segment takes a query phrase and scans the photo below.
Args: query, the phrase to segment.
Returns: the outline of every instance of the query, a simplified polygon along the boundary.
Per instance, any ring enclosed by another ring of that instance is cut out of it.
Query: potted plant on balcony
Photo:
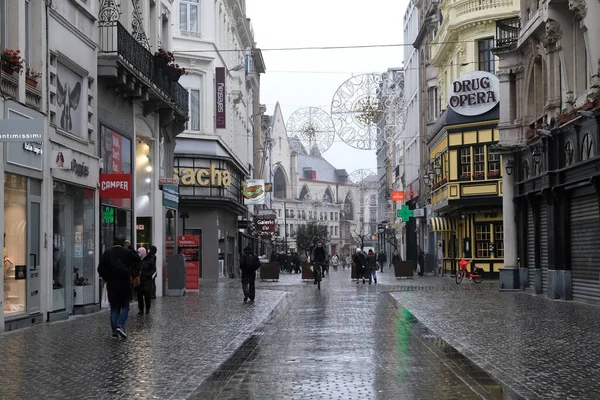
[[[24,60],[20,54],[20,50],[5,49],[2,53],[0,57],[2,68],[3,71],[11,75],[15,72],[21,73],[24,67]]]
[[[186,75],[187,73],[185,69],[181,67],[177,64],[172,63],[165,68],[165,71],[167,75],[173,82],[177,82],[182,75]]]
[[[172,52],[164,50],[165,49],[160,48],[156,53],[155,51],[154,57],[155,65],[160,68],[164,68],[175,61],[174,55]]]
[[[40,78],[42,74],[34,69],[30,67],[26,67],[26,84],[30,86],[35,88],[37,86],[39,78]]]
[[[488,172],[488,178],[491,179],[498,178],[500,175],[500,171],[498,170],[493,170]]]
[[[463,173],[461,174],[459,179],[464,180],[470,180],[471,176],[471,173],[466,172],[468,173]]]
[[[481,180],[485,178],[485,173],[482,171],[477,171],[473,174],[473,178],[479,180]]]

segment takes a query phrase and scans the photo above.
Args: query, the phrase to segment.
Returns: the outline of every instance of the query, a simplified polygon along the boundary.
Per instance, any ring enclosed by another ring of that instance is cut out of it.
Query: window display
[[[27,233],[26,216],[27,194],[27,177],[5,173],[4,236],[4,313],[7,315],[25,312],[26,300],[26,253]]]
[[[54,181],[53,240],[53,310],[65,309],[71,313],[73,306],[91,304],[95,301],[94,218],[94,190]]]

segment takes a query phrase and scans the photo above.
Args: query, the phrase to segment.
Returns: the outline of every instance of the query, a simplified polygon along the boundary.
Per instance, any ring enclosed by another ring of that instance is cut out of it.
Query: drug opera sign
[[[494,75],[490,73],[482,71],[475,71],[462,76],[452,83],[448,98],[449,106],[457,113],[464,116],[474,116],[483,114],[493,109],[499,102],[499,79]]]
[[[257,228],[257,232],[259,236],[269,236],[274,234],[275,232],[275,219],[271,218],[258,218],[254,220]]]

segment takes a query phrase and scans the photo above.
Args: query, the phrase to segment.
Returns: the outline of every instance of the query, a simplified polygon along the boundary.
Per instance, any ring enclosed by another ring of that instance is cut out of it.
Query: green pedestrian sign
[[[397,210],[397,217],[402,219],[403,222],[408,222],[410,218],[414,216],[414,210],[410,210],[408,206],[404,205],[401,209]]]

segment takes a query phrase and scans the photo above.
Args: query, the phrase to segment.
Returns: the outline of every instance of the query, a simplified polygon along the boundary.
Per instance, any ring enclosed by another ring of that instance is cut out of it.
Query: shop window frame
[[[491,255],[489,250],[489,246],[491,242],[492,229],[489,223],[475,223],[475,252],[476,258],[480,259],[491,258]],[[479,228],[487,228],[487,232],[479,232]],[[480,236],[485,234],[487,237]]]
[[[487,169],[488,167],[487,173],[488,179],[498,178],[501,176],[500,169],[500,156],[498,153],[490,151],[490,147],[488,145],[487,150]]]
[[[473,178],[479,180],[485,179],[486,153],[484,144],[477,146],[473,146],[473,151],[472,155],[473,159]]]
[[[503,229],[504,227],[502,222],[493,224],[493,231],[492,233],[494,241],[494,257],[504,259],[504,233]]]
[[[459,180],[470,180],[472,175],[472,168],[471,164],[472,156],[471,147],[462,147],[459,151],[459,162],[458,169]]]

